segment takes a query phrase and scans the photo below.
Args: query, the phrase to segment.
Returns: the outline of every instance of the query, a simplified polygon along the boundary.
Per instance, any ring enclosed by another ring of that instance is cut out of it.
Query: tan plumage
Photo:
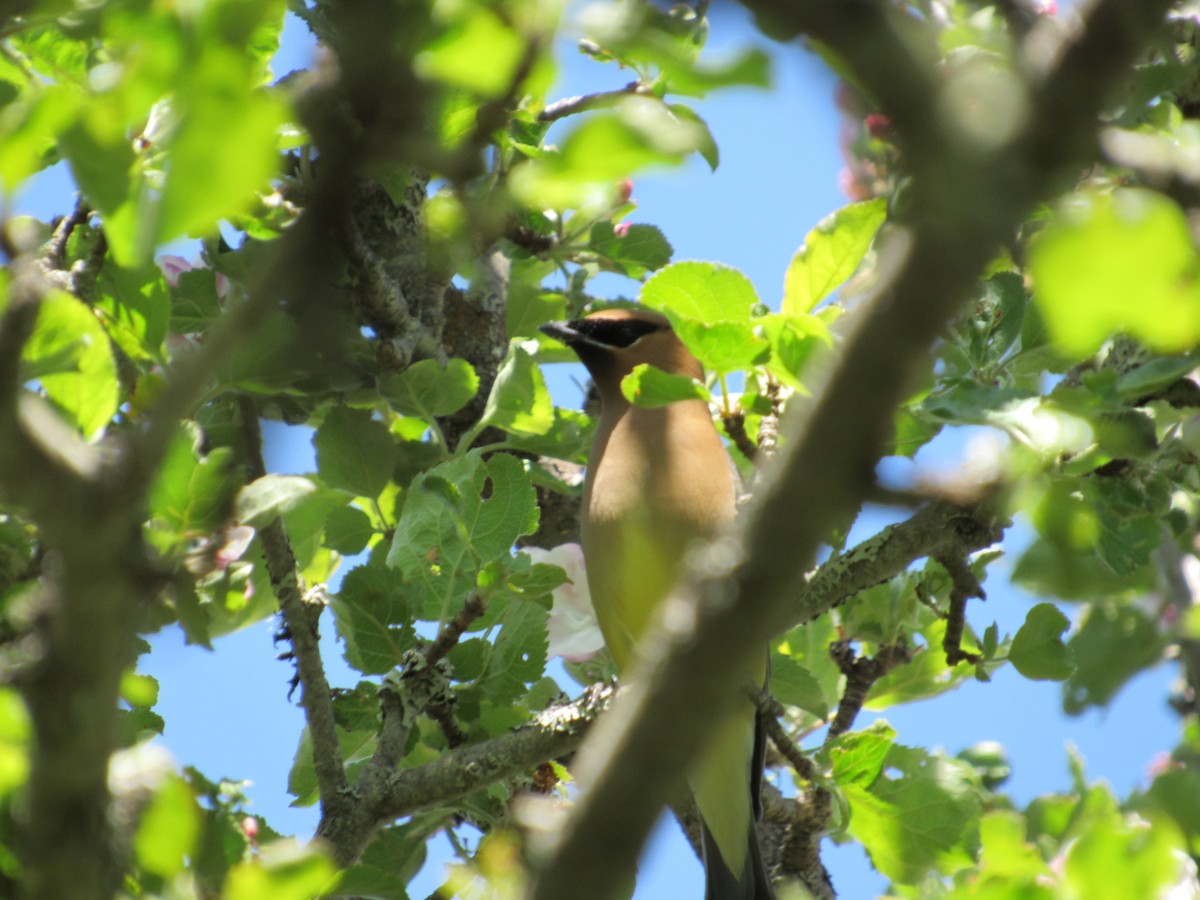
[[[590,594],[608,647],[620,671],[626,669],[648,624],[676,581],[689,545],[713,535],[734,517],[736,490],[733,471],[706,404],[699,400],[682,401],[656,408],[633,407],[620,392],[620,380],[638,364],[649,363],[671,374],[702,378],[701,366],[658,313],[640,310],[605,310],[576,321],[548,323],[542,330],[572,347],[593,376],[601,399],[601,417],[589,459],[583,499],[582,537]],[[761,739],[757,737],[755,709],[749,702],[711,732],[710,745],[688,777],[704,821],[707,900],[763,900],[772,896],[753,831],[755,796],[761,770]],[[761,671],[745,673],[747,683],[762,684],[766,665]]]

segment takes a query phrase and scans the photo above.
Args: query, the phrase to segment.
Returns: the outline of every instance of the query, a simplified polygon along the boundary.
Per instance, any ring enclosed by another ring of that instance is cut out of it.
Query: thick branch
[[[499,780],[525,774],[547,760],[560,758],[575,751],[593,721],[610,706],[616,691],[612,684],[597,684],[588,688],[578,700],[545,709],[534,720],[506,735],[477,744],[456,749],[421,767],[399,771],[377,758],[368,763],[356,788],[359,801],[339,822],[323,822],[318,835],[331,843],[335,858],[343,866],[355,861],[377,829],[400,817],[411,815],[431,806],[448,805]]]

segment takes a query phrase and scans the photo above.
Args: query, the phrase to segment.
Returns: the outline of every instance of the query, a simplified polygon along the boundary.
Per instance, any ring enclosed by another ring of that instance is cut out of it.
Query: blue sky
[[[763,302],[778,307],[785,267],[809,228],[847,200],[839,191],[838,115],[833,102],[835,82],[816,59],[797,46],[773,46],[754,33],[740,7],[717,3],[709,46],[716,52],[751,41],[774,51],[774,87],[768,91],[737,88],[696,103],[720,145],[721,167],[713,174],[699,158],[679,169],[637,176],[633,194],[639,209],[630,219],[660,225],[675,248],[675,259],[715,260],[739,268],[753,281]],[[1121,794],[1146,781],[1145,771],[1156,753],[1174,745],[1177,723],[1164,701],[1172,672],[1164,668],[1143,675],[1124,688],[1109,709],[1067,719],[1060,713],[1058,685],[1028,682],[1006,667],[988,684],[969,683],[951,696],[888,711],[887,717],[903,743],[944,748],[952,754],[980,740],[998,740],[1008,749],[1014,770],[1009,788],[1019,804],[1043,792],[1070,788],[1065,748],[1071,742],[1081,750],[1091,777],[1105,777]],[[161,681],[159,708],[168,724],[163,741],[181,765],[195,765],[208,776],[250,780],[252,808],[283,833],[310,834],[316,822],[316,808],[290,809],[285,780],[303,722],[301,712],[285,700],[292,667],[277,660],[269,621],[219,641],[216,654],[185,645],[173,630],[156,637],[143,668]],[[658,829],[641,867],[637,898],[702,896],[700,867],[669,821]],[[972,603],[968,616],[978,630],[997,620],[1002,632],[1014,632],[1035,600],[1003,584],[1003,563],[987,584],[987,604]],[[564,43],[557,97],[622,86],[629,73],[595,63]],[[879,893],[885,884],[855,847],[833,848],[827,843],[825,861],[842,896],[865,897]],[[45,218],[71,210],[70,180],[61,169],[43,175],[17,199],[16,210]],[[301,472],[313,469],[309,434],[274,424],[268,428],[268,468],[278,472]],[[306,65],[309,45],[302,26],[290,19],[276,75]],[[410,895],[422,898],[440,884],[449,846],[439,837]],[[323,619],[323,638],[332,684],[351,687],[358,679],[342,662],[330,617]],[[963,436],[950,436],[921,456],[922,465],[951,467],[963,452]],[[560,403],[576,403],[579,395],[570,378],[582,375],[560,366],[551,378]],[[881,512],[868,512],[858,527],[858,538],[874,532],[887,520]],[[631,295],[636,288],[627,282],[612,288]],[[171,252],[195,255],[188,246],[175,246]],[[1019,530],[1009,544],[1030,538]]]

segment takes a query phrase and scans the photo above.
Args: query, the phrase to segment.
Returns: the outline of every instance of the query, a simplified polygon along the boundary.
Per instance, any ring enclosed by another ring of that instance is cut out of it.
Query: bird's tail
[[[747,836],[749,850],[741,873],[736,874],[727,867],[707,826],[702,823],[702,841],[706,878],[705,900],[776,900],[763,860],[758,840],[752,824]]]

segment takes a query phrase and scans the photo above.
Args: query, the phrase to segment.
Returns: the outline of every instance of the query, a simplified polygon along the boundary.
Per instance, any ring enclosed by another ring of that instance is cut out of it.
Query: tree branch
[[[314,768],[319,791],[323,818],[342,814],[348,802],[349,787],[336,730],[331,694],[319,648],[318,621],[324,606],[306,600],[289,538],[281,518],[277,517],[258,531],[268,571],[293,654],[301,689],[301,704],[312,740]],[[247,484],[266,475],[262,449],[262,437],[256,405],[252,399],[244,396],[239,399],[239,411],[246,440],[247,464]]]

